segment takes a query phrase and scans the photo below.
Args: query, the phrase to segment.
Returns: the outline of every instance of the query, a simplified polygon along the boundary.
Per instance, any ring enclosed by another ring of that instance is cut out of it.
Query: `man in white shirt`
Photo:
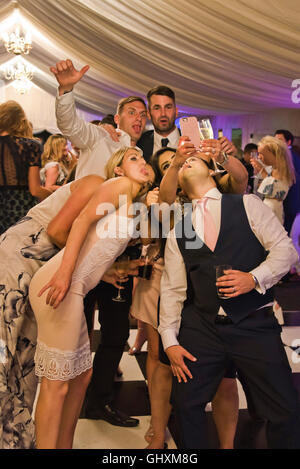
[[[90,174],[95,174],[105,177],[104,169],[107,161],[113,153],[123,146],[136,146],[137,142],[140,138],[144,130],[147,118],[147,113],[146,106],[143,99],[137,96],[131,96],[123,99],[119,102],[115,119],[118,126],[118,132],[109,132],[108,126],[96,126],[91,123],[86,122],[77,115],[75,104],[74,96],[72,91],[75,84],[78,83],[89,68],[88,66],[83,67],[80,71],[75,69],[72,62],[69,59],[58,63],[50,69],[55,76],[59,84],[58,95],[56,101],[56,110],[57,124],[60,130],[74,145],[80,149],[80,156],[78,160],[75,178],[77,179]]]
[[[104,169],[107,161],[113,153],[123,146],[135,146],[145,127],[147,116],[146,106],[142,98],[135,96],[130,96],[121,100],[118,104],[117,112],[114,118],[118,128],[116,132],[110,125],[97,126],[92,123],[86,122],[77,115],[73,92],[73,88],[88,70],[88,65],[77,71],[70,60],[58,62],[51,70],[56,77],[59,84],[56,106],[57,125],[61,131],[80,151],[76,170],[75,179],[92,174],[96,174],[105,177]],[[132,289],[132,278],[124,285],[123,296],[127,300],[123,303],[118,303],[111,300],[115,295],[115,286],[102,281],[85,297],[85,312],[88,324],[91,329],[95,302],[99,304],[99,318],[101,325],[101,343],[96,351],[93,363],[93,376],[87,393],[88,397],[85,412],[86,418],[106,420],[113,425],[128,427],[138,426],[140,420],[130,417],[112,406],[114,386],[114,379],[129,333],[129,311],[131,303]]]
[[[199,158],[193,157],[187,159],[180,172],[180,186],[193,202],[193,210],[188,210],[183,220],[170,232],[165,251],[165,266],[161,286],[160,321],[159,331],[175,377],[173,391],[173,402],[178,418],[184,448],[208,448],[204,406],[211,401],[223,376],[227,363],[231,360],[235,363],[241,380],[251,394],[257,414],[268,419],[268,443],[271,448],[300,448],[300,408],[298,394],[293,385],[291,372],[280,336],[281,329],[272,311],[273,297],[272,288],[297,260],[297,254],[284,229],[272,212],[254,195],[221,194],[217,189],[207,164]],[[233,267],[215,283],[215,265],[228,264]],[[218,297],[216,286],[226,298]]]

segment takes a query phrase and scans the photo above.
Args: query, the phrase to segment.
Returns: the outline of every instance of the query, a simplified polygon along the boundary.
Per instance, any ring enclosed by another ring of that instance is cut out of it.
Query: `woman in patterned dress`
[[[42,168],[40,171],[40,175],[41,181],[44,187],[51,190],[55,190],[57,189],[66,182],[69,172],[66,166],[64,161],[68,154],[67,139],[63,135],[59,134],[54,134],[49,137],[45,143],[44,148],[42,156]]]
[[[34,273],[48,260],[58,252],[58,248],[46,232],[50,233],[60,248],[64,245],[69,231],[73,221],[104,180],[101,176],[91,175],[63,186],[42,202],[30,209],[26,216],[0,236],[0,399],[0,449],[25,449],[34,447],[35,441],[35,431],[31,415],[37,387],[37,382],[34,371],[34,357],[37,333],[36,322],[31,309],[28,298],[29,284]]]
[[[255,169],[259,171],[263,179],[258,189],[258,193],[262,195],[264,203],[270,207],[283,225],[284,220],[283,201],[286,197],[290,187],[295,183],[295,174],[291,154],[286,144],[277,138],[270,136],[266,136],[259,142],[258,147],[259,159],[261,159],[265,166],[272,166],[272,173],[269,175],[257,160],[251,159],[251,163]]]

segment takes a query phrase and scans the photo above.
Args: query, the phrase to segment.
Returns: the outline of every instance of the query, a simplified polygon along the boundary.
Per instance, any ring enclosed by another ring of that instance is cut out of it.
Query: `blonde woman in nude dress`
[[[134,220],[127,214],[132,202],[145,191],[149,180],[149,173],[146,167],[146,163],[138,149],[130,147],[126,147],[117,151],[107,163],[115,165],[115,173],[118,177],[104,182],[74,222],[65,248],[42,267],[35,275],[30,286],[30,300],[38,325],[38,344],[35,358],[36,373],[41,379],[41,387],[36,409],[36,430],[37,448],[67,449],[72,447],[75,429],[85,394],[92,372],[92,363],[89,340],[84,313],[83,300],[88,291],[98,284],[102,276],[125,249],[132,236]],[[123,205],[119,206],[120,194],[125,201]],[[116,210],[107,214],[112,207]]]

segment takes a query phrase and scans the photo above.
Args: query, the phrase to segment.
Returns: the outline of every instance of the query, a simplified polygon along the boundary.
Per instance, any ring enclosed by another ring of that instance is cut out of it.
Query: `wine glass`
[[[261,164],[261,168],[262,170],[263,168],[263,164],[261,160],[260,160],[258,156],[258,151],[256,150],[254,150],[250,152],[250,157],[255,161],[259,162],[260,166]],[[261,170],[257,173],[253,173],[255,174],[250,178],[257,179],[262,179],[259,176]]]
[[[213,129],[211,123],[209,119],[202,119],[200,120],[199,121],[199,126],[201,139],[214,139],[214,134]],[[224,169],[219,169],[217,165],[217,163],[214,158],[212,158],[214,167],[214,174],[226,172],[225,171]]]
[[[258,160],[258,151],[254,150],[255,151],[251,151],[250,154],[251,158]]]
[[[148,256],[141,256],[141,259],[145,261],[145,263],[144,264],[139,266],[138,271],[138,276],[144,279],[150,280],[152,274],[153,268],[153,264],[150,262],[149,261]]]
[[[117,260],[115,268],[120,278],[124,278],[127,276],[127,272],[130,259],[128,255],[121,255],[123,256],[119,256],[118,260]],[[122,297],[121,292],[121,288],[118,288],[118,293],[116,297],[112,298],[113,301],[118,302],[124,302],[127,300]]]

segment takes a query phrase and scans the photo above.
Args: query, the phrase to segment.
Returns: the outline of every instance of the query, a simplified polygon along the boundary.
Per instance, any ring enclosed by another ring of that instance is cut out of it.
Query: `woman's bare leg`
[[[88,385],[92,375],[92,369],[90,369],[78,376],[69,382],[69,389],[64,402],[61,423],[57,443],[57,449],[72,449],[74,434]]]
[[[212,402],[213,417],[217,428],[220,444],[220,449],[234,449],[234,440],[238,418],[239,408],[239,399],[236,379],[228,378],[223,378]]]
[[[163,364],[159,361],[158,365],[154,371],[152,376],[151,395],[151,424],[153,431],[153,437],[147,449],[164,449],[165,433],[171,410],[170,398],[172,386],[172,375],[171,368],[168,366]]]
[[[64,403],[68,390],[68,382],[66,381],[50,380],[44,377],[43,377],[41,382],[40,391],[37,403],[35,415],[36,437],[36,445],[38,449],[55,449],[57,444],[63,410]]]
[[[151,403],[152,376],[159,363],[159,338],[158,331],[149,324],[147,324],[148,349],[146,365],[146,371],[150,401]],[[153,432],[152,425],[151,423],[144,437],[147,442],[150,443],[153,437]]]
[[[158,366],[159,362],[159,336],[158,331],[149,324],[147,324],[148,349],[146,366],[146,370],[150,400],[151,400],[152,381],[152,377],[155,370]]]

